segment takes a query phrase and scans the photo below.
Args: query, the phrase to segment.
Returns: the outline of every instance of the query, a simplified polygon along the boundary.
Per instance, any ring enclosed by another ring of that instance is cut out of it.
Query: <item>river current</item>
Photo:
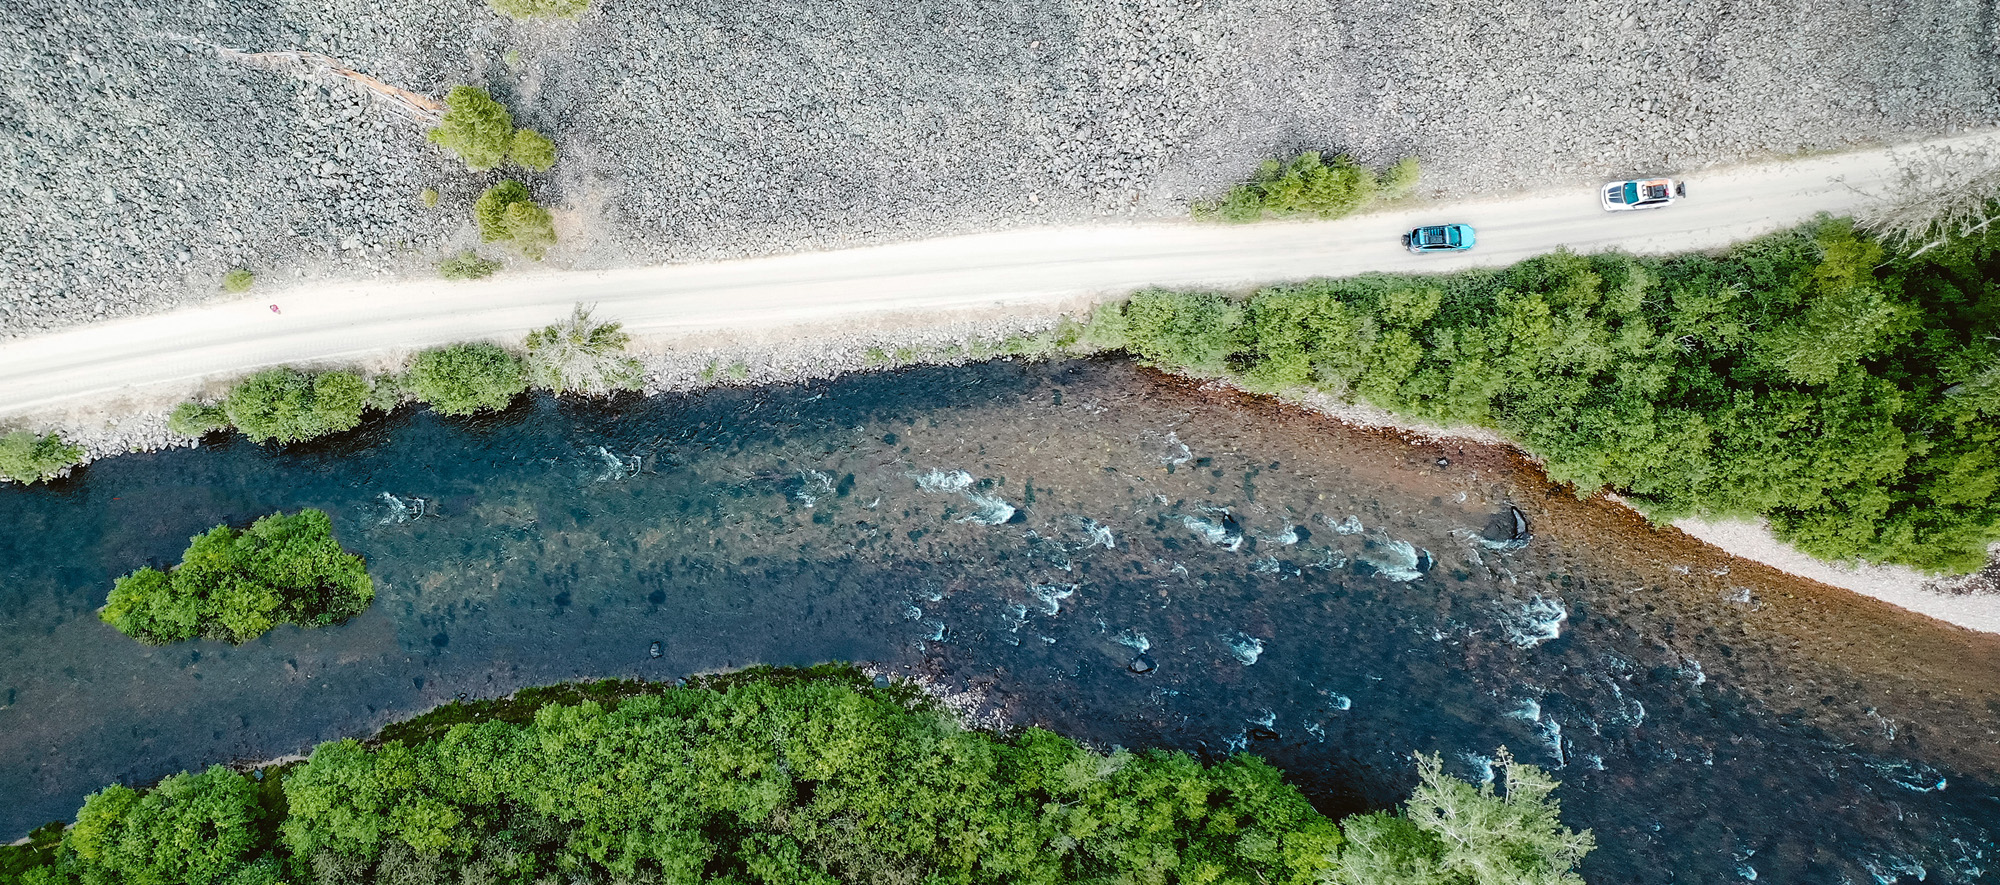
[[[534,398],[501,415],[458,421],[408,409],[327,441],[280,449],[221,439],[199,449],[110,458],[53,487],[0,487],[0,781],[0,831],[10,836],[71,813],[87,791],[223,761],[263,760],[372,730],[447,700],[579,677],[682,675],[758,663],[868,660],[983,696],[990,711],[1100,744],[1262,754],[1284,768],[1330,815],[1395,805],[1415,782],[1411,751],[1441,753],[1453,774],[1480,779],[1499,745],[1559,776],[1565,821],[1598,835],[1583,872],[1591,883],[1986,881],[2000,865],[2000,643],[1724,556],[1601,501],[1580,502],[1504,450],[1358,431],[1274,403],[1176,381],[1115,361],[1001,362],[597,403]],[[344,545],[368,558],[380,595],[368,613],[334,629],[281,628],[239,648],[206,641],[145,648],[95,619],[112,579],[141,565],[171,563],[193,533],[301,506],[328,510]]]

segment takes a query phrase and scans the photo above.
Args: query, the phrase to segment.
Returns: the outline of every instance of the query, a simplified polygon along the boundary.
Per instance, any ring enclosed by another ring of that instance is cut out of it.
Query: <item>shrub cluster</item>
[[[544,172],[553,166],[556,156],[554,144],[544,136],[529,129],[516,129],[510,112],[484,89],[461,85],[453,88],[446,97],[446,110],[437,126],[428,131],[427,139],[459,156],[473,172],[490,170],[510,160],[519,166]]]
[[[456,280],[483,279],[500,270],[501,262],[484,258],[470,250],[465,250],[441,262],[439,266],[440,275],[445,279]]]
[[[505,243],[529,259],[539,261],[556,241],[552,218],[548,210],[536,204],[524,184],[508,179],[490,187],[474,202],[474,214],[483,241]]]
[[[1006,740],[966,730],[897,688],[873,689],[860,675],[815,668],[688,689],[629,683],[610,691],[552,692],[603,698],[522,708],[502,701],[445,709],[467,719],[408,745],[393,739],[373,748],[350,740],[320,745],[306,763],[259,782],[220,768],[170,779],[146,794],[115,786],[90,796],[60,844],[14,880],[22,885],[166,882],[207,885],[404,883],[705,882],[721,885],[834,885],[841,882],[1017,883],[1111,882],[1270,885],[1365,882],[1370,885],[1581,884],[1571,868],[1591,846],[1590,835],[1564,829],[1547,794],[1555,783],[1527,766],[1507,765],[1506,796],[1446,778],[1430,758],[1409,816],[1384,814],[1348,819],[1349,840],[1268,764],[1244,754],[1207,767],[1180,752],[1097,753],[1039,728]]]
[[[459,416],[490,410],[505,409],[527,386],[525,366],[521,358],[504,348],[490,343],[474,342],[421,352],[402,381],[409,391],[441,414]]]
[[[1273,218],[1302,217],[1333,219],[1364,209],[1380,199],[1393,199],[1407,194],[1417,183],[1420,167],[1415,157],[1404,158],[1379,175],[1343,154],[1327,162],[1319,152],[1306,152],[1289,161],[1265,160],[1249,182],[1237,185],[1219,200],[1196,203],[1192,213],[1198,218],[1241,223]]]
[[[284,622],[306,627],[325,626],[358,614],[371,603],[375,590],[360,557],[346,553],[333,538],[330,518],[323,511],[308,509],[292,515],[276,514],[262,518],[242,532],[222,525],[192,539],[178,566],[165,571],[145,567],[117,580],[100,615],[102,619],[133,638],[151,644],[164,644],[200,636],[241,644]]]
[[[80,462],[85,452],[81,448],[64,442],[58,434],[39,435],[28,431],[17,431],[0,436],[0,479],[28,484],[54,479],[64,471]]]
[[[2000,328],[2000,297],[1986,281],[2000,277],[2000,233],[1958,241],[1915,257],[1892,255],[1842,221],[1825,221],[1718,253],[1663,258],[1557,253],[1498,270],[1435,276],[1370,276],[1264,289],[1243,300],[1202,292],[1144,292],[1092,325],[1146,361],[1178,371],[1233,378],[1259,391],[1316,389],[1361,399],[1412,418],[1499,428],[1547,463],[1548,474],[1588,492],[1609,486],[1662,520],[1687,515],[1768,517],[1781,536],[1820,558],[1901,563],[1928,569],[1976,569],[2000,531],[2000,341],[1981,331]]]
[[[369,395],[369,384],[356,374],[336,371],[312,374],[286,367],[261,371],[239,382],[221,405],[228,422],[255,442],[298,442],[353,428],[359,424],[363,407]],[[197,426],[205,414],[211,419],[206,428],[216,430],[211,413],[197,413],[191,410],[184,417],[189,426]]]
[[[488,0],[489,6],[495,10],[511,17],[519,19],[550,18],[570,19],[579,16],[588,8],[590,0]]]
[[[559,394],[567,392],[601,395],[621,390],[638,390],[643,387],[644,373],[639,361],[624,353],[630,338],[619,323],[597,321],[591,315],[591,308],[578,303],[568,319],[530,333],[526,340],[529,380],[535,386]]]
[[[255,274],[246,268],[239,267],[229,270],[225,275],[222,282],[223,291],[233,294],[238,294],[249,291],[253,286],[255,281]]]

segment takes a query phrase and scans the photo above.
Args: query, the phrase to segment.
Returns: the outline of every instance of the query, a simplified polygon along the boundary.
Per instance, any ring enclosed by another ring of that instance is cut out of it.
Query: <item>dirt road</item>
[[[1895,166],[1888,150],[1807,158],[1693,174],[1687,201],[1661,210],[1613,214],[1602,211],[1589,188],[1393,211],[1328,222],[1224,227],[1183,223],[1026,230],[868,248],[709,264],[659,266],[607,272],[529,273],[476,282],[360,283],[259,291],[244,300],[96,325],[0,344],[0,416],[75,403],[79,400],[282,364],[357,361],[374,354],[484,338],[517,341],[531,328],[557,320],[576,302],[592,303],[642,337],[725,329],[755,329],[854,320],[885,312],[945,314],[960,308],[1069,303],[1081,297],[1114,296],[1148,285],[1230,287],[1310,277],[1500,265],[1559,248],[1657,253],[1715,247],[1799,223],[1823,212],[1839,214],[1861,210],[1891,187]],[[1465,222],[1478,228],[1479,248],[1461,256],[1414,256],[1401,249],[1398,234],[1418,223]],[[2000,143],[2000,133],[1953,138],[1950,143]]]

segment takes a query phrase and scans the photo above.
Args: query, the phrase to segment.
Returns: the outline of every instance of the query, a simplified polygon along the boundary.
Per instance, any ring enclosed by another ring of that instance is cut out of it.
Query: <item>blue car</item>
[[[1444,224],[1416,228],[1403,236],[1404,243],[1410,252],[1419,254],[1434,252],[1462,252],[1472,249],[1476,241],[1475,231],[1471,226],[1463,224]]]

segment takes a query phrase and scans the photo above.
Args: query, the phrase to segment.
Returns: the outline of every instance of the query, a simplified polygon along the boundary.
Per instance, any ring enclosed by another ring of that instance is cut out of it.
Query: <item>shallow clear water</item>
[[[277,451],[240,443],[109,460],[56,487],[0,492],[0,796],[0,831],[17,832],[72,812],[84,793],[110,780],[141,782],[214,761],[265,759],[374,728],[465,692],[483,697],[562,678],[635,675],[663,678],[754,663],[872,660],[985,693],[992,709],[1099,743],[1261,753],[1287,768],[1329,814],[1394,804],[1414,781],[1410,751],[1442,752],[1454,772],[1475,778],[1497,745],[1558,771],[1566,819],[1599,835],[1585,872],[1592,882],[1707,882],[1976,881],[1996,864],[1994,644],[1832,599],[1751,568],[1723,566],[1547,488],[1503,455],[1342,430],[1280,408],[1187,388],[1112,361],[914,370],[797,387],[733,389],[599,405],[537,399],[500,416],[460,422],[408,411],[323,444]],[[171,561],[197,531],[305,505],[329,510],[344,544],[369,558],[380,596],[367,614],[330,630],[280,629],[238,649],[210,642],[140,647],[94,619],[111,579],[141,564]],[[1524,510],[1537,537],[1509,549],[1511,504]],[[1139,676],[1126,667],[1142,653],[1157,669]]]

